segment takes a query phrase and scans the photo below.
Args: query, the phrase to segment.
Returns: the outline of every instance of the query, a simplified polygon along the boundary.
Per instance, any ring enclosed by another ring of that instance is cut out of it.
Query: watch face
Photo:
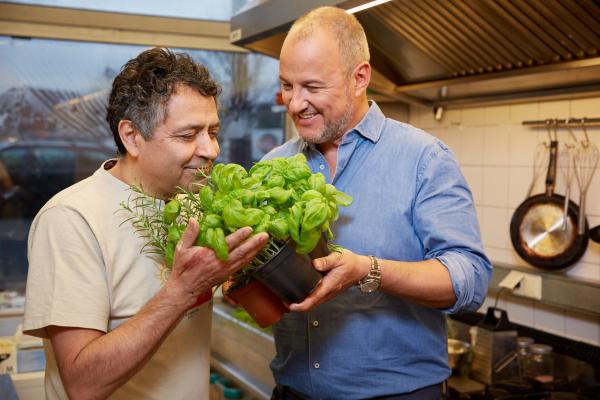
[[[370,280],[361,284],[360,287],[361,291],[365,293],[369,293],[373,292],[377,290],[379,286],[379,282],[374,280]]]

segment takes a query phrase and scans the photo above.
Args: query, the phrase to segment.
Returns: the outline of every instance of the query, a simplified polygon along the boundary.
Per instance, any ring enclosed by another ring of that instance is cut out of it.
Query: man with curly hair
[[[249,237],[251,228],[243,228],[226,237],[230,252],[229,262],[220,261],[211,249],[194,246],[199,224],[191,221],[176,249],[171,274],[160,275],[160,262],[141,252],[144,243],[127,220],[130,216],[119,204],[128,201],[130,184],[141,185],[145,192],[164,200],[172,196],[178,186],[189,189],[197,182],[198,170],[208,172],[219,151],[217,136],[219,129],[216,99],[220,89],[206,69],[185,54],[154,48],[143,52],[126,63],[114,81],[107,108],[107,118],[120,155],[118,159],[105,162],[93,175],[55,195],[40,211],[33,222],[28,243],[29,269],[24,327],[26,333],[44,338],[47,362],[45,382],[47,399],[168,399],[208,399],[211,307],[212,288],[251,259],[267,240],[265,233]]]

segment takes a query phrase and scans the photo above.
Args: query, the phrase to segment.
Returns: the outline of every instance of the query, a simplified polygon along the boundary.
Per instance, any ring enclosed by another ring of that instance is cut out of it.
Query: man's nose
[[[220,152],[220,148],[219,144],[217,140],[212,138],[208,133],[198,135],[197,143],[195,154],[200,157],[211,160],[215,160],[218,156]]]
[[[291,114],[298,113],[305,109],[307,104],[306,100],[301,90],[297,89],[292,90],[288,93],[290,97],[287,106],[288,110]]]

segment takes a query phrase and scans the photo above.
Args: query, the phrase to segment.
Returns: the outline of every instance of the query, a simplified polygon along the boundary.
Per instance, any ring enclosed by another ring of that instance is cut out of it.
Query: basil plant
[[[228,260],[229,250],[224,237],[241,227],[250,226],[255,233],[267,232],[270,238],[268,243],[246,268],[238,271],[238,275],[250,274],[254,267],[260,266],[279,250],[289,240],[295,241],[297,253],[309,253],[314,249],[322,235],[326,234],[329,241],[334,238],[329,225],[338,218],[338,206],[349,206],[353,199],[326,182],[323,173],[311,173],[304,155],[300,153],[290,158],[277,158],[258,162],[248,171],[242,166],[234,163],[226,164],[216,164],[206,179],[206,184],[197,192],[191,192],[180,188],[176,197],[164,204],[148,196],[138,186],[132,189],[139,195],[123,207],[132,212],[134,226],[146,240],[146,244],[152,252],[163,256],[168,267],[172,264],[175,247],[187,225],[190,218],[198,219],[200,231],[196,241],[197,245],[212,248],[219,259]],[[155,213],[148,212],[148,208],[155,209]]]

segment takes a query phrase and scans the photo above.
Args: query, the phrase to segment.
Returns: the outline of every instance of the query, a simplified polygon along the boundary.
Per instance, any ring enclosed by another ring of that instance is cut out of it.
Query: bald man
[[[291,311],[274,328],[277,353],[271,365],[277,383],[273,399],[436,399],[442,395],[442,384],[449,375],[445,314],[464,310],[477,310],[484,301],[492,268],[484,253],[471,193],[449,148],[436,138],[414,127],[385,117],[375,101],[369,101],[366,94],[371,75],[368,43],[363,29],[355,17],[338,8],[324,7],[313,10],[296,21],[285,39],[280,56],[280,80],[283,100],[300,136],[267,154],[268,158],[304,153],[313,172],[323,172],[328,182],[352,196],[354,203],[340,212],[340,218],[332,226],[336,240],[345,250],[314,261],[314,267],[326,275],[318,287],[303,303],[290,305]]]

